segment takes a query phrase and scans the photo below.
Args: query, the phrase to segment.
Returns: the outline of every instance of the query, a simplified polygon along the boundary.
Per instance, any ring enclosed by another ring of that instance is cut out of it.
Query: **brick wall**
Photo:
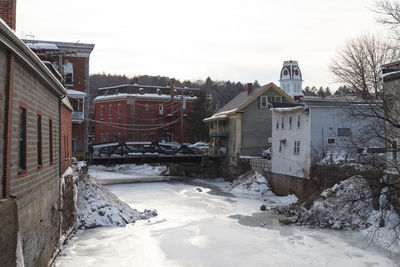
[[[71,124],[72,118],[72,114],[71,110],[66,107],[67,106],[62,105],[61,110],[61,165],[61,173],[64,173],[65,171],[72,163],[71,156],[72,158],[72,122]]]
[[[29,69],[25,64],[16,59],[15,64],[13,102],[12,111],[11,172],[11,193],[17,196],[18,213],[23,252],[26,266],[39,266],[46,265],[53,252],[59,237],[59,214],[57,210],[57,204],[59,193],[58,153],[59,128],[58,97],[42,84],[38,78]],[[27,132],[27,170],[25,175],[19,177],[18,153],[19,103],[25,103],[27,107]],[[37,158],[37,114],[39,110],[42,115],[42,157],[43,166],[38,169]],[[49,154],[49,120],[51,116],[53,123],[53,164],[50,163]]]
[[[9,26],[11,28],[15,30],[16,28],[16,0],[0,0],[0,16]]]
[[[4,149],[4,140],[3,136],[4,130],[4,121],[5,95],[6,80],[7,74],[7,51],[0,47],[0,138],[0,153],[3,153]],[[1,160],[0,161],[0,177],[4,178],[3,177],[3,171],[4,163],[3,159]],[[3,196],[3,181],[1,181],[0,186],[0,200]],[[1,157],[3,157],[3,154],[1,154]]]

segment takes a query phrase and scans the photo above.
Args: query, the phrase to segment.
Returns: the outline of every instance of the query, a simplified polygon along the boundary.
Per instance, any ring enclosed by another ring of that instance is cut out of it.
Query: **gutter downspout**
[[[4,118],[4,138],[3,161],[3,187],[2,198],[8,198],[10,194],[10,186],[11,164],[11,147],[12,125],[12,114],[13,92],[14,66],[15,59],[12,51],[9,52],[7,59],[7,70],[5,99]]]

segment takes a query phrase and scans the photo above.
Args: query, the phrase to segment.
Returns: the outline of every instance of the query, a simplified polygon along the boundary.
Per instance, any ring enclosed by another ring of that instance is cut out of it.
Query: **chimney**
[[[249,96],[253,91],[253,84],[251,83],[247,83],[247,90]]]
[[[137,85],[138,83],[138,79],[136,76],[133,80],[134,85]]]
[[[1,19],[3,19],[11,29],[16,30],[16,0],[0,0],[0,15]]]

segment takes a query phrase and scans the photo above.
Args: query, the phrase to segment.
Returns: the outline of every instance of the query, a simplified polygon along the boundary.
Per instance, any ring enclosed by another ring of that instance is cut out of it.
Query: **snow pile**
[[[145,210],[142,212],[137,211],[118,199],[117,197],[105,188],[98,184],[94,179],[88,175],[78,182],[77,211],[77,226],[79,229],[92,228],[103,226],[124,226],[129,223],[133,223],[137,220],[142,219],[147,219],[158,214],[155,210]]]
[[[288,205],[294,203],[298,201],[298,199],[295,195],[291,194],[287,196],[276,196],[271,190],[267,180],[263,175],[256,171],[249,171],[235,179],[232,183],[228,188],[229,192],[234,194],[243,196],[262,197],[267,204],[275,205],[277,204],[284,205]]]
[[[243,174],[233,181],[230,191],[233,193],[246,194],[261,194],[263,195],[271,191],[271,190],[268,183],[266,178],[256,171],[250,171]]]
[[[387,225],[394,230],[396,224],[400,222],[397,215],[387,210],[376,211],[373,209],[372,196],[372,191],[365,179],[359,176],[355,176],[343,181],[339,184],[335,184],[332,188],[327,189],[321,193],[320,198],[316,200],[308,211],[304,206],[295,204],[285,207],[275,207],[274,210],[289,216],[280,220],[283,224],[295,223],[299,225],[318,226],[322,228],[329,228],[338,230],[343,229],[347,230],[351,229],[355,230],[362,229],[376,229],[380,226]]]

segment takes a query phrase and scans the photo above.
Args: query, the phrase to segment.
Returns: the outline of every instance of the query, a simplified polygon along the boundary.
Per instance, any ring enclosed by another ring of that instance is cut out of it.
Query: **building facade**
[[[272,113],[272,151],[271,170],[273,176],[283,176],[301,178],[307,179],[310,178],[310,169],[315,164],[326,163],[350,160],[351,158],[355,159],[358,149],[365,147],[383,147],[382,141],[377,138],[376,132],[370,131],[371,127],[375,127],[379,130],[379,123],[377,118],[361,119],[352,115],[357,108],[357,114],[360,110],[366,113],[371,111],[361,101],[334,98],[306,97],[300,103],[301,105],[295,107],[273,108]],[[369,132],[372,136],[367,136]]]
[[[210,142],[212,145],[211,150],[217,150],[217,155],[226,155],[234,157],[238,155],[249,156],[260,156],[261,150],[271,146],[271,132],[272,116],[271,109],[273,104],[282,105],[293,105],[297,103],[294,100],[273,83],[270,83],[261,87],[253,89],[252,84],[248,84],[247,91],[242,92],[234,98],[215,114],[203,120],[209,125]]]
[[[0,171],[2,182],[0,187],[3,199],[15,198],[17,203],[18,225],[25,264],[25,266],[46,266],[59,240],[59,214],[56,209],[59,198],[59,178],[61,174],[61,167],[59,153],[60,146],[59,142],[62,98],[66,96],[66,91],[62,84],[34,53],[15,34],[1,19],[0,22],[0,130],[2,134],[0,145],[2,156]],[[15,0],[5,5],[6,0],[1,2],[1,14],[11,14],[12,22],[8,21],[7,16],[4,17],[9,26],[15,27]],[[12,7],[12,10],[3,10]],[[8,243],[15,240],[7,240]]]
[[[89,91],[89,64],[90,54],[94,48],[94,44],[88,44],[76,42],[61,42],[40,40],[28,39],[23,40],[37,55],[41,59],[50,62],[58,72],[63,76],[63,84],[67,91],[68,98],[74,109],[72,116],[72,156],[83,159],[88,151],[89,135],[89,103],[88,99]]]
[[[122,85],[111,87],[99,88],[98,95],[94,100],[95,108],[95,143],[122,141],[149,141],[186,142],[190,139],[186,130],[188,126],[188,116],[191,111],[199,88],[175,87],[171,82],[171,86],[150,86],[134,84],[132,85]]]

